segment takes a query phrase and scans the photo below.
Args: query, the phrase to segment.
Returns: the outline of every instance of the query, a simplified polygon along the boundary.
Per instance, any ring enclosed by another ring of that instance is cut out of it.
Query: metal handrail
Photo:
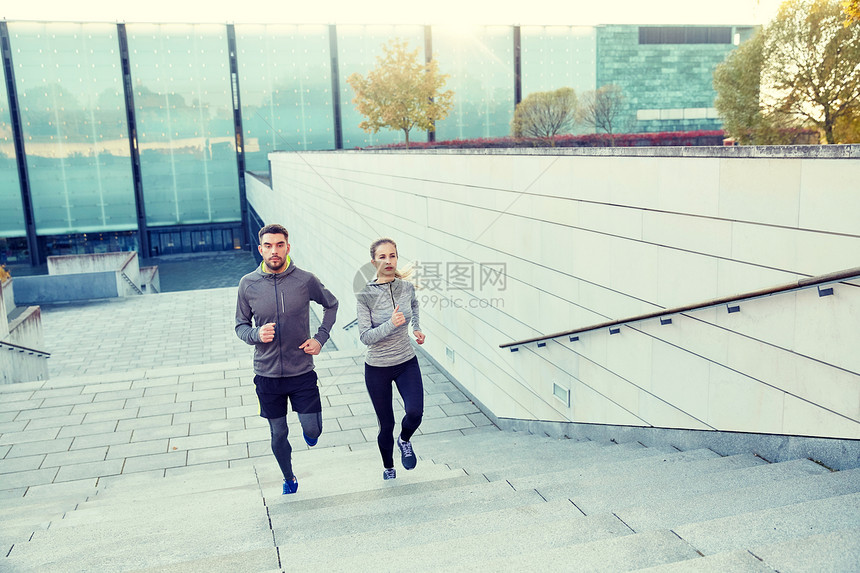
[[[5,341],[0,341],[0,346],[10,347],[9,349],[17,350],[23,352],[28,352],[33,354],[37,354],[41,356],[50,357],[51,354],[48,352],[27,347],[13,343]]]
[[[142,295],[143,293],[141,289],[128,277],[124,271],[121,270],[119,271],[121,275],[130,286],[132,286],[138,295]]]
[[[717,306],[734,302],[740,302],[784,292],[803,289],[824,284],[838,282],[849,279],[860,278],[860,266],[849,269],[812,277],[803,278],[791,283],[741,294],[723,297],[704,302],[647,313],[624,319],[609,321],[585,327],[521,340],[498,345],[502,348],[507,348],[535,342],[540,342],[562,337],[580,334],[591,331],[660,317]]]

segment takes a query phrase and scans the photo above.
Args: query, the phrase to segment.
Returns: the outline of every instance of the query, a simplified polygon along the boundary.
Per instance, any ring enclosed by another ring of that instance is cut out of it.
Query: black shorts
[[[254,380],[260,407],[260,415],[265,418],[279,418],[287,415],[287,401],[291,403],[293,411],[300,413],[317,413],[322,411],[320,394],[317,382],[318,378],[316,372],[312,370],[307,373],[292,377],[271,378],[258,375],[255,375]]]

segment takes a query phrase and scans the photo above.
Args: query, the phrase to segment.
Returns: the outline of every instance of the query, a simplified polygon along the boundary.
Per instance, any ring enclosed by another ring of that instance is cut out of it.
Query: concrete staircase
[[[1,499],[3,544],[12,548],[0,561],[1,571],[476,571],[856,571],[860,570],[860,469],[833,472],[806,459],[773,464],[753,455],[720,456],[709,450],[682,451],[625,444],[556,439],[483,427],[469,432],[456,431],[417,436],[413,441],[420,460],[414,472],[398,468],[397,480],[383,481],[375,443],[295,451],[294,464],[300,483],[297,495],[280,496],[281,481],[275,465],[254,460],[228,469],[186,467],[181,474],[155,478],[150,473],[123,475],[81,495],[81,490],[59,484],[42,490],[38,499]]]

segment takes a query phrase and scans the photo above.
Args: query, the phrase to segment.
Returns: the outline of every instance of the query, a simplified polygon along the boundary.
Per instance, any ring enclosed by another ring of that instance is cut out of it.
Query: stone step
[[[679,523],[705,520],[737,512],[747,511],[748,504],[764,503],[773,497],[775,504],[780,496],[786,496],[798,488],[797,483],[810,489],[808,496],[819,490],[822,495],[836,495],[852,491],[849,484],[857,480],[851,476],[841,476],[817,471],[821,466],[807,460],[791,461],[718,472],[708,475],[707,479],[666,481],[665,486],[645,487],[638,490],[616,491],[613,500],[602,499],[598,489],[573,495],[573,500],[586,514],[612,510],[636,531],[670,528]],[[848,483],[840,492],[831,484]],[[803,495],[802,491],[791,495]]]
[[[515,489],[532,488],[547,490],[556,487],[568,488],[574,492],[589,487],[595,483],[603,488],[617,487],[632,487],[641,482],[648,484],[665,477],[685,476],[689,478],[702,474],[728,469],[766,464],[761,458],[746,454],[722,457],[708,449],[686,451],[643,458],[627,459],[588,466],[543,473],[512,477],[507,480]]]
[[[523,454],[519,452],[496,456],[495,459],[476,459],[472,461],[461,460],[447,463],[449,466],[462,467],[468,473],[482,473],[489,479],[504,479],[515,476],[520,477],[576,468],[600,467],[622,461],[664,457],[669,452],[660,449],[643,447],[637,444],[629,446],[586,446],[586,451],[572,452],[568,455],[547,450],[540,453]],[[433,458],[438,463],[444,460],[438,458]]]
[[[750,512],[731,516],[678,526],[673,531],[703,554],[708,555],[760,545],[786,542],[811,536],[831,533],[855,526],[860,512],[860,492]]]
[[[115,517],[77,527],[52,528],[28,542],[16,544],[9,553],[6,564],[13,570],[30,567],[46,570],[69,570],[69,563],[74,563],[75,570],[87,570],[85,563],[91,563],[97,570],[117,570],[116,563],[133,563],[135,569],[244,551],[272,549],[272,539],[268,519],[258,491],[234,492],[227,496],[224,492],[202,494],[178,503],[171,509],[165,509],[156,516],[133,520],[118,506]],[[89,555],[102,557],[101,565],[96,567],[97,562],[89,559]],[[140,510],[138,505],[128,511]]]
[[[415,570],[420,571],[473,571],[477,569],[485,571],[581,571],[613,573],[691,559],[699,556],[691,546],[671,531],[661,530],[642,533],[617,536],[576,544],[545,548],[484,560],[478,550],[469,559],[452,566],[436,567],[434,563],[419,563]]]
[[[615,516],[606,514],[595,516],[581,516],[521,526],[507,527],[484,533],[478,532],[454,538],[445,537],[417,545],[411,538],[404,544],[397,538],[386,536],[376,540],[377,551],[343,556],[332,560],[328,553],[316,554],[317,565],[324,569],[338,570],[344,567],[352,567],[356,570],[373,570],[374,564],[402,562],[407,558],[410,570],[437,570],[449,567],[478,568],[482,570],[494,570],[485,568],[485,562],[496,560],[502,562],[526,552],[538,552],[561,546],[582,544],[612,538],[632,535],[631,531]],[[307,554],[305,563],[312,564],[315,556]],[[526,570],[538,570],[531,566]],[[505,566],[498,570],[510,570]]]
[[[730,571],[757,573],[772,573],[776,571],[843,572],[856,571],[860,562],[860,527],[850,527],[827,533],[797,538],[786,541],[719,553],[659,566],[641,569],[636,573],[680,573],[692,571],[703,573],[724,573]]]
[[[405,546],[412,547],[506,530],[520,530],[540,527],[543,523],[561,520],[573,524],[583,516],[569,501],[561,500],[552,502],[541,502],[458,516],[434,518],[417,523],[395,526],[387,525],[382,536],[378,530],[349,533],[337,536],[306,540],[290,546],[290,558],[299,563],[320,560],[323,555],[326,561],[339,560],[392,548],[392,540],[401,540]],[[296,527],[313,527],[312,521]]]
[[[374,512],[361,510],[370,507],[363,504],[357,508],[358,513],[342,515],[334,508],[326,514],[326,518],[318,521],[311,519],[303,527],[299,527],[289,512],[271,516],[277,544],[286,546],[310,540],[374,531],[384,531],[390,528],[419,523],[434,519],[450,518],[541,502],[542,498],[535,491],[516,492],[503,482],[489,482],[483,484],[447,489],[444,496],[410,496],[398,499],[407,504],[405,508],[401,505],[374,503]]]

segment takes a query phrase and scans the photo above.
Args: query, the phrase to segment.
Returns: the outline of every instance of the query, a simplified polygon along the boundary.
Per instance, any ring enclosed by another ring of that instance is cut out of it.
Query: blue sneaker
[[[310,438],[306,435],[305,435],[303,431],[303,437],[305,441],[309,447],[312,447],[316,445],[318,441],[318,438]]]
[[[401,451],[402,457],[402,464],[405,469],[409,470],[414,469],[417,464],[417,458],[414,452],[410,441],[404,441],[398,436],[397,444]]]
[[[383,475],[383,479],[386,480],[395,479],[396,477],[396,470],[393,468],[389,468],[384,470]]]
[[[298,488],[298,482],[295,476],[289,481],[284,479],[283,490],[283,495],[292,494],[296,493]]]

